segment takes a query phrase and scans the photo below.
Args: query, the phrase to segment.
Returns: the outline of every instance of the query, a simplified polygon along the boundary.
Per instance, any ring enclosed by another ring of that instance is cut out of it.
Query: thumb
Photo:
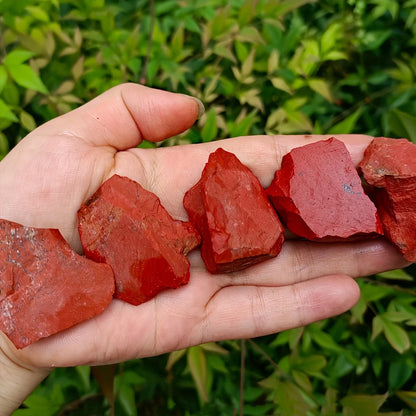
[[[110,146],[120,150],[136,147],[143,140],[157,142],[182,132],[189,128],[204,111],[202,102],[190,96],[155,89],[132,83],[119,85],[110,89],[84,105],[41,126],[36,133],[40,133],[40,129],[47,128],[47,136],[66,133],[82,139],[88,143],[97,146]],[[69,131],[68,126],[72,126]]]

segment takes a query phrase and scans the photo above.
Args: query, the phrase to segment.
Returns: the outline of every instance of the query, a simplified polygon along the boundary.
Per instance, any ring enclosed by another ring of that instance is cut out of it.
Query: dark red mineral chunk
[[[173,219],[161,204],[159,198],[153,193],[146,190],[138,183],[126,177],[114,175],[101,186],[96,192],[81,208],[78,213],[80,238],[86,256],[91,259],[109,264],[114,272],[116,284],[115,297],[135,305],[148,301],[164,289],[175,288],[188,283],[190,275],[190,264],[186,254],[200,244],[200,236],[191,223]]]
[[[283,228],[260,183],[251,170],[242,164],[235,155],[220,148],[210,155],[199,182],[186,193],[184,199],[184,205],[190,218],[202,235],[201,255],[206,265],[207,270],[213,273],[238,271],[251,265],[275,256],[280,252],[283,241]]]
[[[334,138],[302,146],[294,149],[283,157],[281,167],[276,173],[274,179],[266,192],[282,219],[290,230],[297,235],[310,240],[325,241],[335,241],[367,235],[373,235],[382,234],[382,227],[374,204],[364,192],[361,181],[347,149],[342,142]]]
[[[383,226],[386,238],[396,245],[408,261],[416,262],[416,145],[405,139],[394,139],[381,137],[373,139],[365,151],[364,157],[359,166],[365,180],[372,188],[374,198]]]
[[[22,348],[40,339],[64,330],[101,313],[111,301],[114,290],[114,277],[110,266],[98,264],[79,255],[73,251],[57,230],[31,228],[10,221],[0,220],[0,330],[7,335],[17,348]]]

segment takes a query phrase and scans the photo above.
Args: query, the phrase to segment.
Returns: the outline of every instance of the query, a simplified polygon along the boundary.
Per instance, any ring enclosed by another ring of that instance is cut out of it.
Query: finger
[[[352,278],[342,275],[334,275],[319,278],[294,285],[281,287],[231,286],[219,291],[210,301],[206,308],[206,321],[202,338],[204,342],[211,340],[219,340],[262,336],[288,329],[303,326],[327,318],[341,314],[352,307],[358,300],[360,295],[358,286]]]
[[[353,277],[362,277],[409,265],[398,250],[386,241],[382,239],[340,243],[321,243],[305,241],[285,241],[282,250],[276,258],[253,266],[237,273],[217,275],[213,277],[218,281],[218,285],[226,286],[231,285],[247,285],[280,286],[287,285],[311,279],[321,276],[333,274],[343,274]],[[192,261],[194,266],[202,269],[204,266],[198,253],[192,253]]]
[[[46,367],[103,364],[156,355],[211,341],[260,336],[303,325],[339,314],[351,308],[359,299],[359,289],[354,280],[346,276],[327,276],[289,286],[275,287],[240,286],[216,287],[215,280],[208,279],[202,274],[193,278],[187,287],[163,292],[151,301],[137,307],[117,300],[113,301],[105,311],[99,316],[53,336],[39,341],[16,353],[18,357],[34,365]]]
[[[174,216],[181,219],[186,219],[187,215],[182,205],[183,196],[199,179],[210,153],[220,147],[235,154],[243,164],[249,167],[265,188],[269,186],[277,169],[279,169],[283,156],[294,148],[331,137],[319,135],[293,135],[289,136],[251,136],[226,139],[207,143],[152,149],[132,149],[128,152],[118,154],[118,167],[114,173],[124,174],[130,177],[158,195],[168,211]],[[356,165],[362,158],[365,149],[373,138],[365,135],[336,135],[337,138],[345,143]],[[126,169],[127,166],[139,166],[139,160],[141,169]]]
[[[249,167],[265,186],[269,185],[273,177],[275,171],[280,168],[282,158],[294,148],[306,145],[321,140],[328,139],[331,135],[273,135],[268,136],[253,136],[225,139],[203,144],[179,146],[175,147],[160,149],[158,156],[158,162],[163,166],[168,166],[168,170],[172,170],[172,165],[163,163],[166,160],[170,160],[174,157],[180,157],[180,161],[188,161],[188,166],[192,160],[190,168],[189,174],[193,179],[198,178],[208,158],[210,153],[220,147],[235,154],[243,164]],[[336,135],[337,139],[344,142],[355,164],[358,164],[362,159],[365,149],[373,138],[372,136],[358,135]]]
[[[99,146],[110,146],[120,150],[135,147],[143,140],[158,141],[182,132],[193,124],[201,111],[201,103],[192,97],[181,94],[172,93],[135,84],[122,84],[109,90],[77,109],[47,123],[37,131],[37,135],[41,134],[44,129],[48,136],[59,135],[69,135],[80,138],[91,144]]]

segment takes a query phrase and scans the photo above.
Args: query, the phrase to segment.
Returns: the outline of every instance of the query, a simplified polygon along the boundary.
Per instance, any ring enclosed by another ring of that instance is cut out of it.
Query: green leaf
[[[202,141],[204,142],[208,142],[213,140],[217,137],[218,129],[216,119],[216,115],[215,111],[212,109],[206,113],[207,115],[206,121],[203,127],[202,128],[201,133]]]
[[[75,369],[83,385],[85,390],[89,390],[91,383],[91,367],[89,366],[76,366]]]
[[[398,391],[400,392],[396,392],[396,396],[398,397],[408,405],[411,409],[416,410],[416,391]]]
[[[173,59],[177,57],[181,56],[182,51],[184,46],[184,29],[182,25],[180,25],[174,34],[171,41],[171,51]]]
[[[48,13],[40,7],[38,6],[27,6],[26,9],[29,13],[31,16],[40,21],[45,22],[49,22],[50,20]]]
[[[206,358],[203,350],[200,346],[196,346],[188,349],[187,356],[188,366],[194,381],[199,397],[202,402],[208,402],[209,397],[208,382],[208,370]]]
[[[401,326],[386,319],[383,319],[384,329],[384,333],[388,341],[393,348],[400,353],[403,353],[410,348],[411,345],[409,337],[407,333]]]
[[[372,322],[372,332],[371,341],[374,341],[377,337],[379,335],[383,332],[384,328],[384,323],[380,316],[379,315],[375,317],[374,318]]]
[[[19,120],[18,119],[9,106],[0,98],[0,119],[5,119],[13,122],[17,122]]]
[[[9,72],[11,76],[17,84],[25,88],[31,89],[45,94],[49,92],[40,78],[30,66],[25,64],[21,64],[16,66],[9,68]]]
[[[395,391],[402,387],[410,378],[413,372],[413,369],[409,362],[406,362],[404,359],[399,361],[394,361],[389,365],[388,376],[388,383],[390,391]]]
[[[224,348],[217,343],[215,342],[208,342],[210,343],[201,344],[200,347],[204,350],[208,352],[214,353],[222,355],[226,355],[230,352]]]
[[[322,35],[320,39],[321,52],[324,54],[332,50],[336,45],[341,36],[343,36],[343,30],[341,24],[338,22],[334,22],[336,23],[331,24]]]
[[[122,383],[118,389],[118,393],[116,399],[121,405],[127,416],[138,416],[135,397],[135,393],[133,388],[130,384]]]
[[[21,125],[29,132],[33,130],[37,127],[36,123],[32,115],[23,110],[20,111],[19,117]]]
[[[287,92],[289,94],[293,94],[293,90],[292,89],[283,78],[279,77],[274,77],[272,78],[271,79],[272,85],[277,89]]]
[[[321,355],[311,355],[304,357],[299,357],[296,361],[294,366],[295,368],[311,375],[313,375],[319,372],[327,365],[327,361],[325,357]]]
[[[400,110],[395,109],[390,111],[389,116],[389,120],[390,128],[394,134],[403,137],[407,138],[416,143],[416,117]]]
[[[167,371],[170,371],[177,362],[185,355],[187,351],[186,349],[184,349],[180,350],[174,351],[169,354],[167,362],[166,367],[165,367]]]
[[[279,52],[275,49],[273,49],[269,56],[268,61],[267,70],[268,74],[273,74],[278,68],[279,70],[279,63],[280,59]]]
[[[280,414],[285,415],[307,415],[309,410],[310,410],[314,407],[303,393],[294,383],[282,381],[274,392],[275,401],[279,404]]]
[[[2,65],[0,65],[0,95],[3,90],[7,82],[7,78],[8,78],[7,72],[4,66]]]
[[[283,0],[278,2],[274,2],[277,6],[275,8],[274,12],[276,13],[276,17],[282,17],[288,13],[299,8],[304,5],[309,3],[313,3],[317,1],[318,0]],[[271,2],[272,5],[274,3],[273,2]]]
[[[344,408],[343,411],[343,416],[346,408],[353,410],[353,415],[377,416],[380,408],[386,400],[388,396],[388,393],[381,395],[350,395],[345,397],[340,401]]]
[[[8,142],[6,136],[2,133],[0,131],[0,160],[8,153],[9,147]]]
[[[332,103],[334,100],[331,89],[328,82],[322,79],[318,79],[316,78],[314,79],[310,79],[308,83],[311,89],[320,94],[329,102]]]
[[[312,336],[313,340],[320,346],[327,349],[332,351],[339,352],[343,351],[343,349],[340,345],[336,343],[332,337],[327,333],[322,331],[313,331]]]
[[[247,42],[255,44],[263,44],[265,43],[260,33],[255,27],[251,26],[247,26],[242,28],[237,35],[235,38],[241,42]]]
[[[243,63],[241,67],[241,73],[243,77],[247,77],[248,76],[252,73],[254,64],[255,56],[255,49],[253,48]]]
[[[406,272],[405,270],[401,269],[396,269],[394,270],[389,271],[385,272],[379,273],[376,275],[384,279],[394,280],[413,281],[414,277]]]
[[[353,132],[356,126],[358,120],[361,116],[363,112],[364,107],[359,107],[358,109],[341,121],[330,128],[327,133],[330,134],[349,134]]]
[[[22,64],[26,61],[34,56],[36,54],[32,51],[26,50],[14,50],[9,53],[6,56],[4,60],[4,65],[9,69],[21,64]]]

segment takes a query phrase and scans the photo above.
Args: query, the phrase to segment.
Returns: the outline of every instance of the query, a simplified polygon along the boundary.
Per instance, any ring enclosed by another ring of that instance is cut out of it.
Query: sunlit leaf
[[[33,51],[25,50],[14,50],[7,54],[3,62],[6,68],[12,68],[23,63],[34,56],[36,55]]]
[[[289,94],[293,94],[293,90],[292,89],[283,78],[279,77],[274,77],[270,79],[274,87],[278,89],[286,92]]]
[[[0,118],[12,121],[12,122],[16,122],[19,120],[18,119],[9,106],[0,98]]]
[[[396,269],[394,270],[389,271],[385,272],[379,273],[376,275],[384,279],[394,280],[413,281],[414,277],[406,272],[405,270],[401,269]]]
[[[174,351],[169,354],[167,363],[165,368],[166,368],[167,371],[170,371],[175,364],[185,355],[187,351],[186,349],[184,349],[180,350]]]
[[[33,130],[37,127],[36,122],[32,115],[23,110],[22,109],[19,115],[19,119],[22,126],[29,132]]]
[[[8,69],[11,76],[17,84],[25,88],[28,88],[45,94],[48,92],[46,87],[39,76],[35,72],[30,66],[25,64],[14,66]]]
[[[397,324],[386,319],[383,320],[384,328],[384,333],[388,341],[393,348],[400,353],[403,353],[410,348],[411,345],[409,337],[406,331],[402,327]]]
[[[334,99],[330,86],[328,82],[322,79],[316,79],[310,79],[309,81],[309,85],[311,89],[320,94],[329,102],[331,103],[335,100]]]

